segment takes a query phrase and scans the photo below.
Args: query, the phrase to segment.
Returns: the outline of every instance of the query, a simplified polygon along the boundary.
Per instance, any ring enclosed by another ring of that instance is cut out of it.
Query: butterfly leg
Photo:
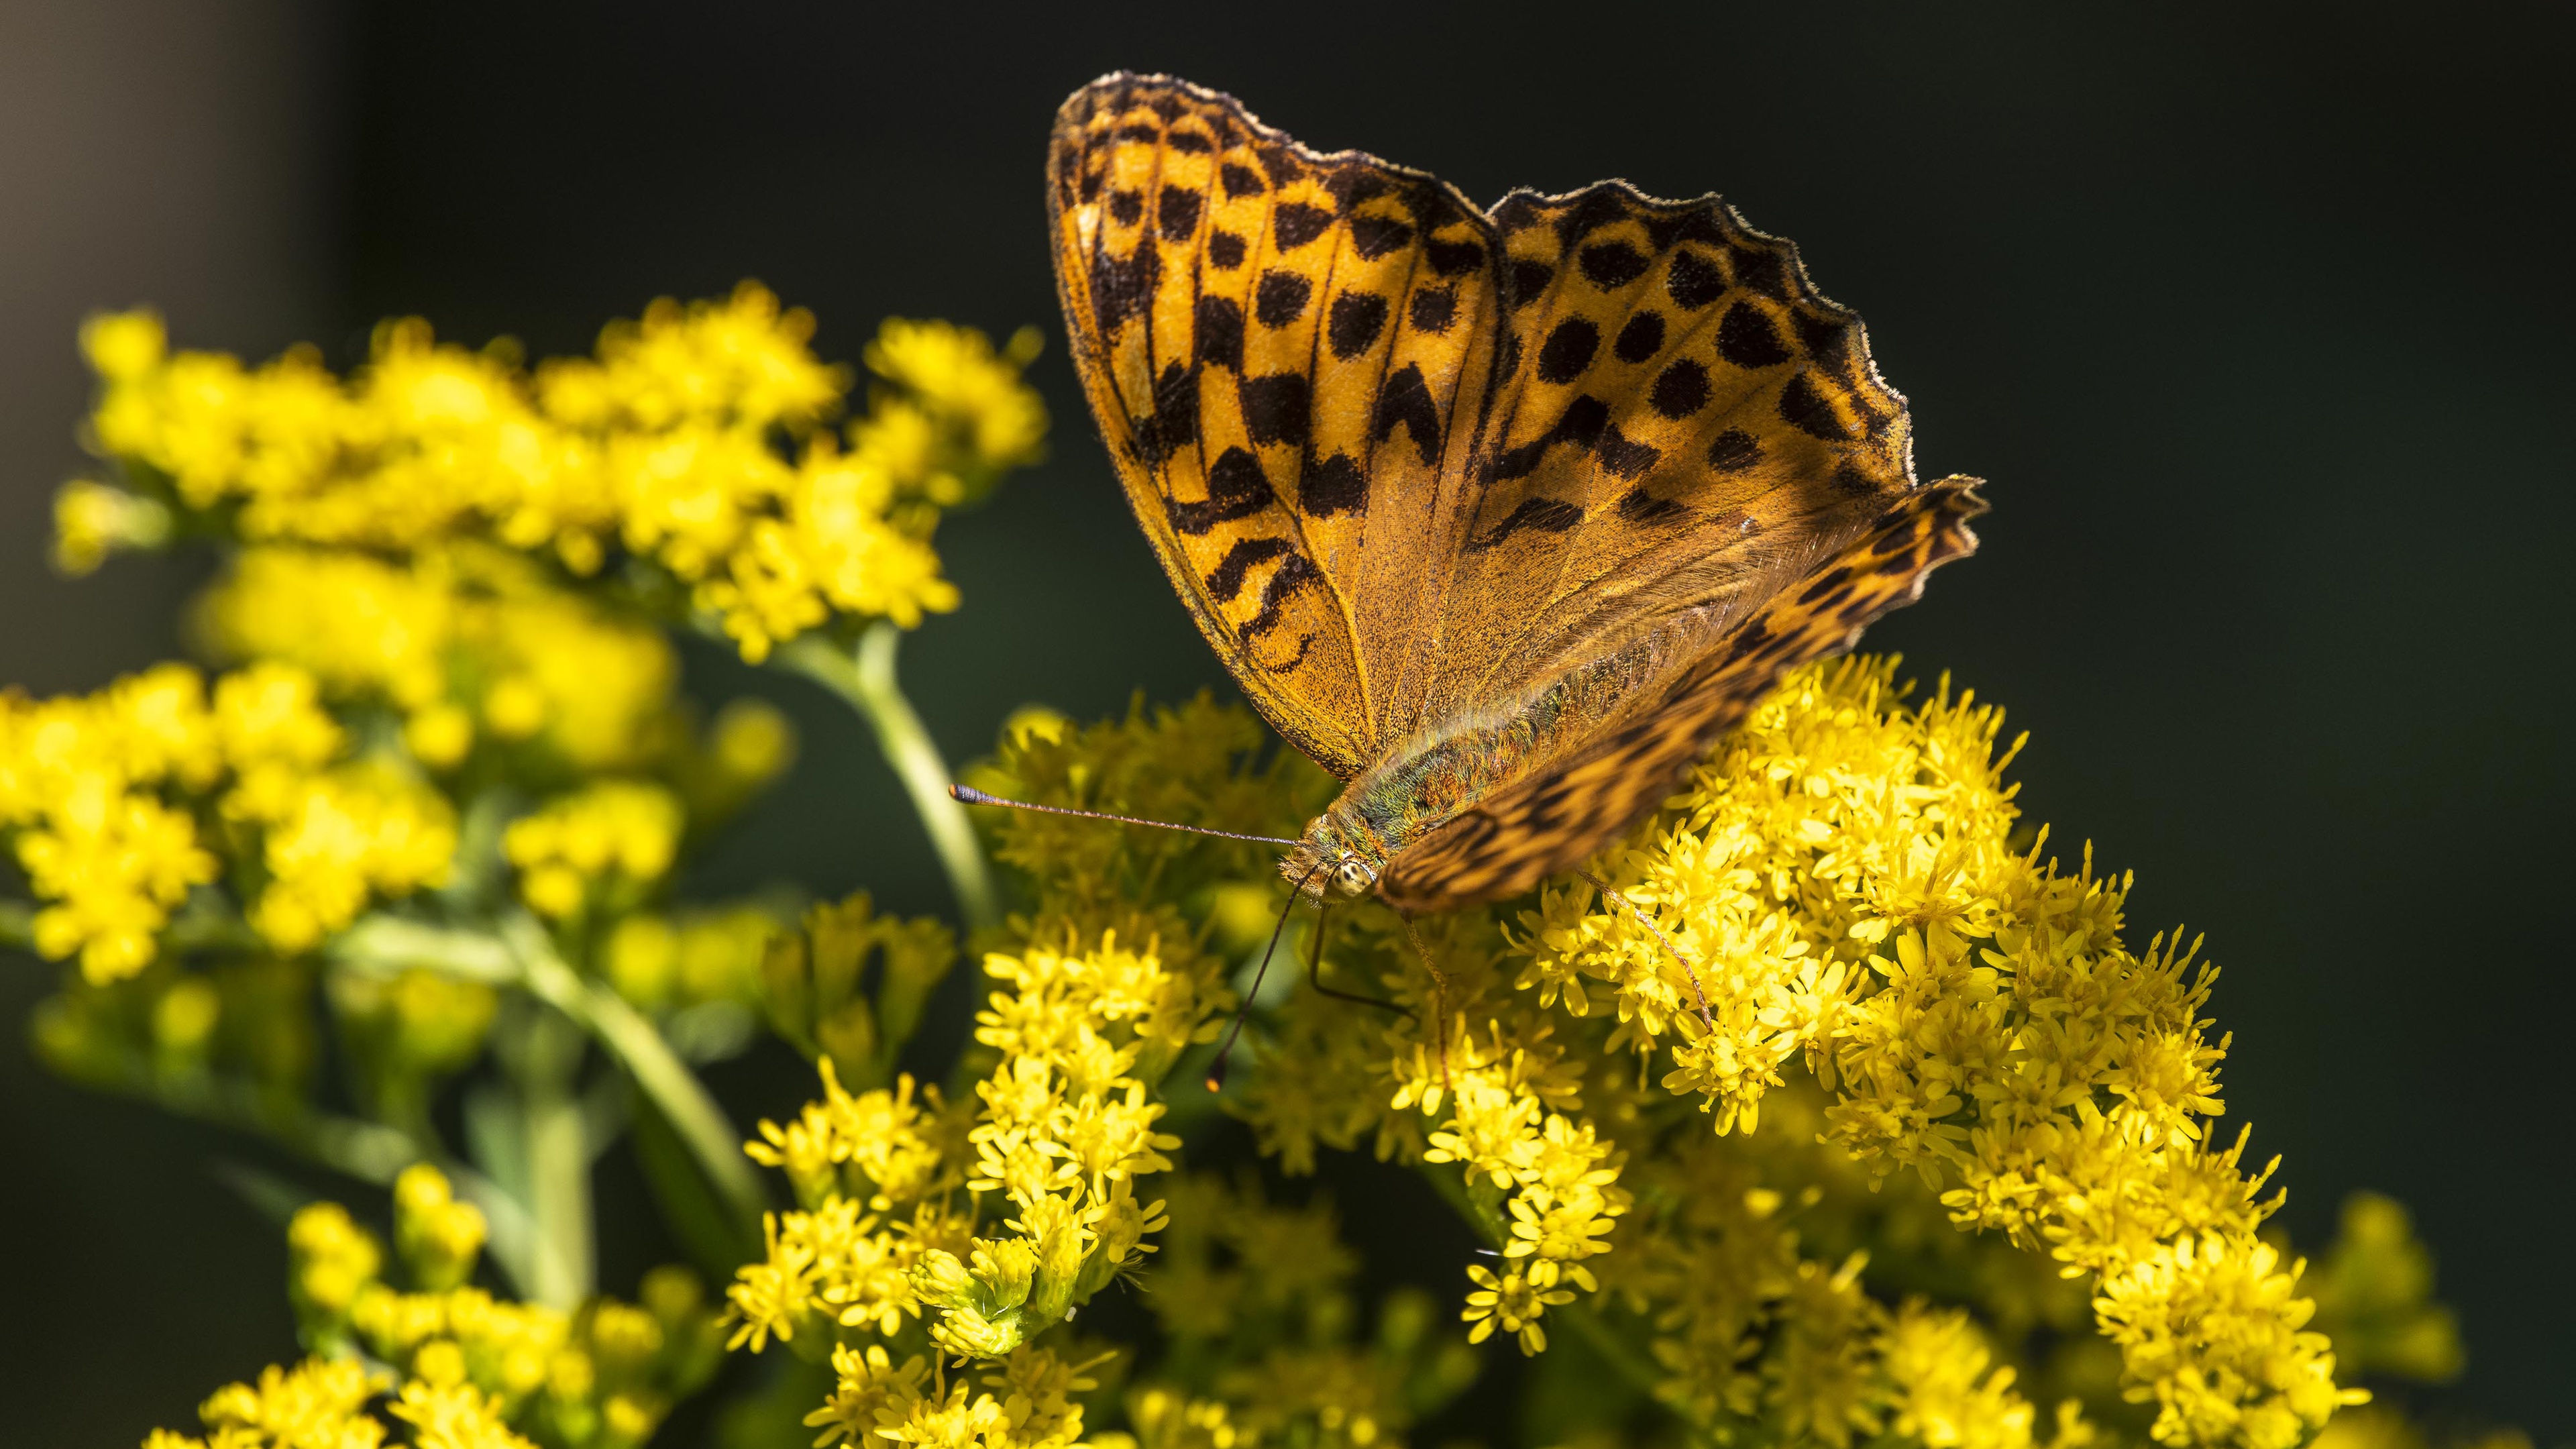
[[[1655,937],[1671,957],[1683,970],[1691,986],[1703,1024],[1713,1027],[1713,1016],[1699,978],[1690,961],[1673,940],[1640,907],[1612,889],[1605,881],[1587,871],[1577,870],[1575,874],[1594,887],[1605,902],[1621,910]]]
[[[1328,907],[1319,907],[1309,961],[1310,985],[1313,990],[1326,997],[1381,1009],[1417,1021],[1415,1013],[1393,1002],[1376,997],[1326,986],[1320,979],[1320,966],[1323,954],[1325,925],[1328,918]]]
[[[1447,992],[1447,980],[1415,926],[1411,916],[1400,911],[1397,915],[1408,937],[1433,980],[1432,1029],[1436,1058],[1444,1090],[1454,1091],[1450,1076],[1447,1053],[1445,1000]]]

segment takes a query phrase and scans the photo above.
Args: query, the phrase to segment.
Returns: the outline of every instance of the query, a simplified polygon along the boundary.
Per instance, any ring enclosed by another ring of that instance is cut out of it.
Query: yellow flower
[[[496,1400],[471,1385],[462,1383],[439,1387],[416,1381],[405,1385],[387,1412],[414,1426],[413,1449],[537,1449],[533,1442],[511,1430],[501,1418]]]
[[[558,919],[572,916],[582,909],[595,882],[609,882],[632,889],[659,880],[673,865],[684,820],[678,799],[661,786],[607,779],[553,801],[512,823],[503,836],[503,855],[522,871],[522,893],[539,912]]]
[[[1018,375],[1036,353],[1034,333],[997,354],[979,334],[937,323],[892,323],[869,357],[883,382],[843,455],[819,424],[839,410],[850,376],[812,356],[813,319],[748,282],[723,303],[654,303],[640,321],[605,328],[595,358],[555,360],[527,373],[503,350],[474,353],[439,343],[417,319],[379,327],[367,367],[343,382],[302,349],[256,369],[225,356],[164,352],[158,322],[141,313],[93,319],[85,335],[103,386],[92,427],[101,449],[135,475],[139,492],[78,485],[63,494],[57,552],[68,568],[89,568],[113,548],[154,546],[171,531],[154,490],[255,542],[296,543],[431,559],[461,543],[500,545],[589,577],[605,567],[613,544],[665,571],[755,659],[837,613],[910,623],[956,603],[928,541],[940,509],[967,500],[1037,455],[1045,412]],[[531,696],[504,691],[486,717],[505,737],[536,728]],[[380,626],[389,617],[358,608],[347,621],[320,620],[324,633]],[[399,697],[416,708],[432,703],[411,666]],[[428,740],[436,760],[455,744],[452,724]]]

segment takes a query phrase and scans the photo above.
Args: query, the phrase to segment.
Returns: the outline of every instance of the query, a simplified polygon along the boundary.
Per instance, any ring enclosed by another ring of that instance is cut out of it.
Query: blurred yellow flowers
[[[254,369],[224,355],[168,351],[158,319],[136,312],[94,319],[83,342],[104,389],[93,423],[97,446],[134,472],[122,488],[87,480],[68,486],[58,504],[60,562],[83,572],[117,548],[155,545],[173,529],[220,527],[248,541],[424,555],[456,541],[482,540],[554,560],[574,577],[601,577],[620,554],[655,571],[688,605],[707,612],[752,660],[837,614],[913,622],[957,604],[928,541],[940,510],[978,497],[1003,473],[1034,460],[1044,439],[1045,412],[1017,376],[1038,349],[1034,331],[995,351],[979,334],[937,322],[890,322],[865,356],[879,384],[842,441],[829,427],[853,379],[811,354],[812,317],[748,283],[723,303],[657,303],[637,322],[610,326],[592,359],[561,359],[527,371],[506,344],[475,352],[440,342],[416,319],[379,328],[366,367],[344,383],[304,349]]]

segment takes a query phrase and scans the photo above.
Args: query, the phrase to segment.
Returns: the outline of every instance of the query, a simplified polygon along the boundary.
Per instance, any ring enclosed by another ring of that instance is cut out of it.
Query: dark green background
[[[1882,369],[1914,402],[1921,469],[1992,479],[1984,551],[1872,637],[2005,703],[2034,738],[2018,769],[2032,814],[2141,878],[2133,922],[2208,931],[2231,1056],[2228,1122],[2255,1122],[2254,1154],[2287,1153],[2288,1224],[2313,1245],[2349,1189],[2390,1190],[2416,1207],[2473,1349],[2464,1384],[2429,1402],[2566,1440],[2576,1256],[2566,1210],[2569,487],[2568,39],[2564,7],[1725,5],[1063,7],[447,3],[343,9],[284,1],[11,0],[0,8],[0,675],[43,691],[90,686],[175,648],[168,616],[196,565],[130,562],[79,585],[43,573],[44,497],[78,464],[75,323],[92,306],[156,302],[180,343],[265,353],[308,337],[348,362],[378,315],[419,312],[467,342],[511,331],[540,353],[585,349],[599,324],[661,294],[714,295],[753,275],[821,315],[821,350],[849,360],[884,313],[1047,325],[1055,459],[941,537],[968,604],[911,641],[906,677],[949,751],[974,754],[1011,707],[1038,699],[1086,716],[1223,682],[1126,518],[1054,334],[1037,177],[1048,117],[1063,93],[1106,68],[1168,69],[1229,90],[1302,138],[1435,169],[1480,198],[1619,174],[1664,195],[1722,189],[1755,225],[1797,238],[1821,286],[1865,315]],[[56,1085],[0,1040],[0,1441],[124,1446],[290,1348],[277,1237],[206,1176],[208,1137]],[[809,763],[708,875],[722,885],[781,874],[927,911],[944,903],[916,833],[853,727],[807,698]],[[611,1285],[653,1250],[612,1175]],[[727,1085],[745,1113],[792,1107],[793,1077],[754,1066]],[[19,1019],[48,973],[0,961],[0,1008]],[[694,655],[700,680],[738,688],[741,671]]]

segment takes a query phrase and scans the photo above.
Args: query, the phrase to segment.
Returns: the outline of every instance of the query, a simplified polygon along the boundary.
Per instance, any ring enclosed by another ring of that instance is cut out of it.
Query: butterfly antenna
[[[1306,884],[1322,866],[1321,861],[1299,878],[1266,946],[1252,983],[1241,1002],[1205,1080],[1206,1088],[1213,1093],[1222,1091],[1228,1067],[1231,1049],[1240,1035],[1266,975],[1268,965],[1296,903]]]
[[[1419,1020],[1413,1012],[1392,1001],[1329,987],[1320,981],[1320,966],[1323,954],[1325,925],[1327,916],[1326,907],[1319,906],[1314,948],[1309,957],[1310,985],[1319,995],[1384,1010],[1411,1020]]]
[[[1674,941],[1639,906],[1611,888],[1607,883],[1587,871],[1577,870],[1575,874],[1595,888],[1605,902],[1622,911],[1652,934],[1684,972],[1693,990],[1698,1012],[1706,1026],[1713,1027],[1713,1017],[1699,977],[1691,962]]]
[[[952,784],[949,789],[950,796],[962,804],[1005,807],[1133,825],[1146,826],[1234,840],[1291,847],[1303,844],[1300,840],[1237,833],[1183,824],[1080,809],[1039,804],[1002,798],[961,784]]]

